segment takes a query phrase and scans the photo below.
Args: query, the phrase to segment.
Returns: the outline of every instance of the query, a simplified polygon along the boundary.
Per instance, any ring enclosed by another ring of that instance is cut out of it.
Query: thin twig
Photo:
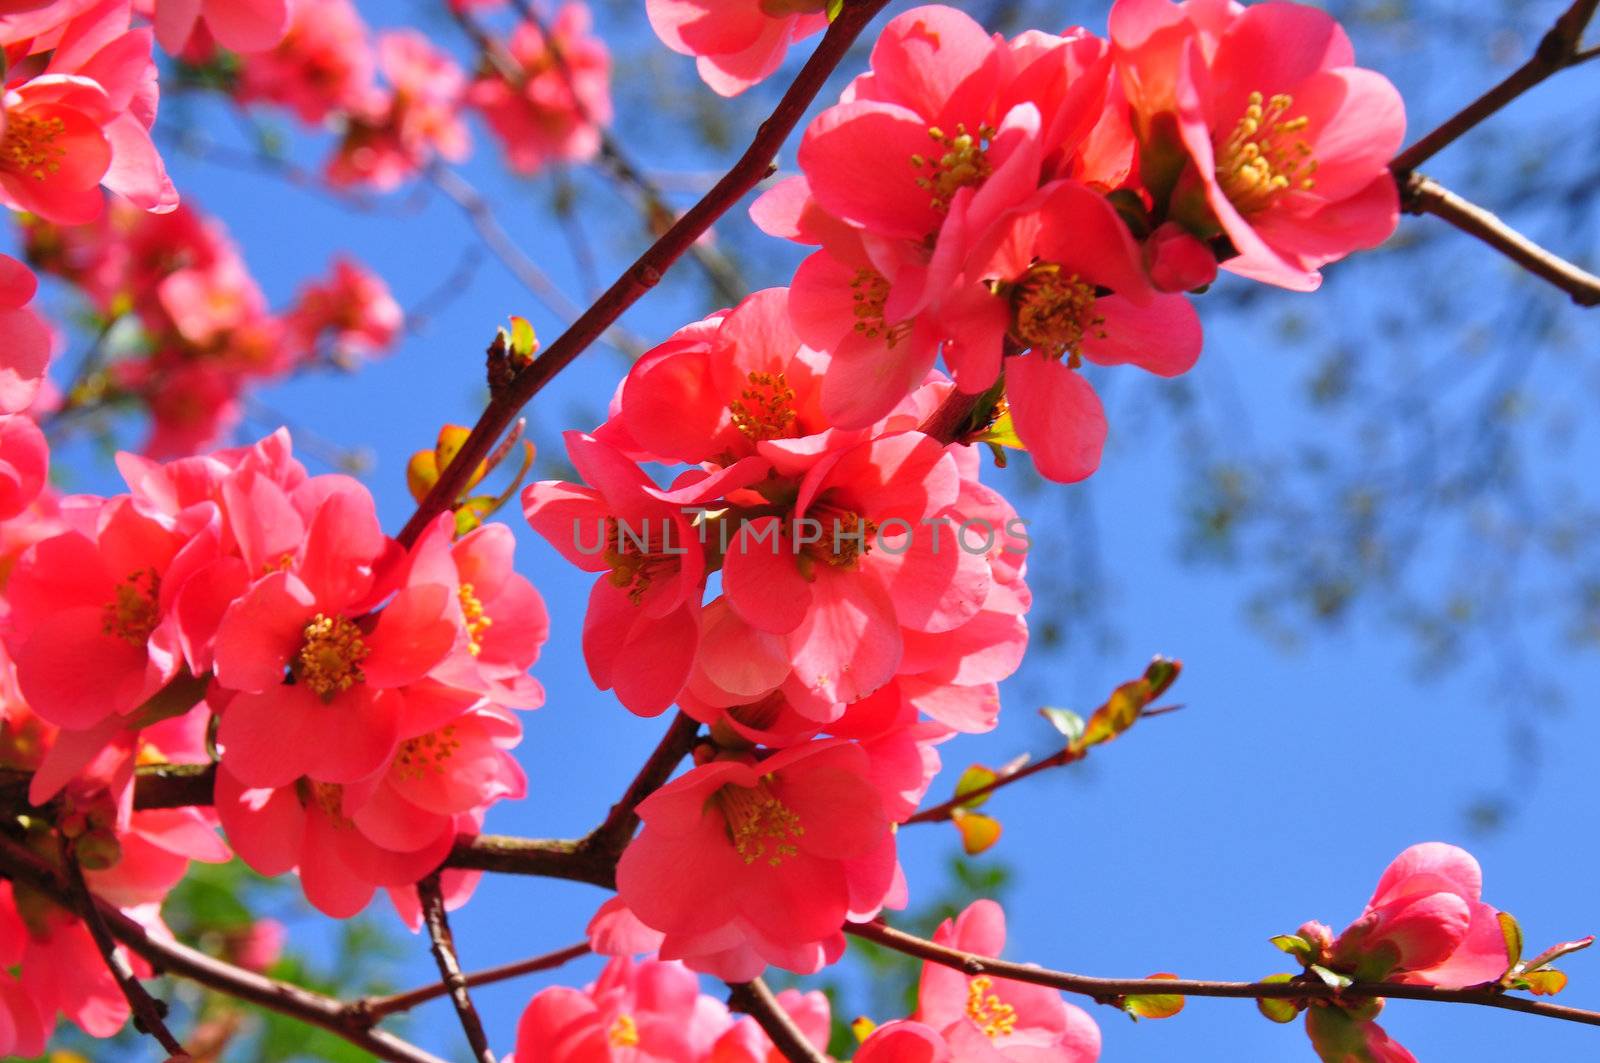
[[[155,1038],[171,1057],[187,1057],[187,1052],[164,1023],[164,1005],[156,1001],[145,988],[118,947],[87,885],[72,841],[63,833],[58,836],[60,855],[74,902],[73,907],[88,928],[105,964],[128,1003],[134,1018],[135,1028]]]
[[[760,977],[745,983],[729,983],[730,993],[729,1004],[733,1009],[744,1012],[754,1018],[786,1060],[796,1063],[828,1063],[828,1057],[813,1046],[777,1000],[771,990]]]
[[[615,855],[602,853],[586,848],[580,840],[528,839],[496,835],[461,836],[444,863],[445,867],[554,878],[587,883],[609,889],[614,887]]]
[[[584,839],[584,848],[619,855],[638,827],[637,805],[671,778],[672,772],[692,748],[699,730],[699,722],[680,710],[657,746],[618,801],[612,806],[605,821]]]
[[[1050,756],[1028,764],[1009,774],[998,777],[989,783],[953,797],[941,803],[920,811],[905,820],[903,825],[931,822],[940,822],[950,819],[955,810],[987,796],[998,790],[1043,771],[1073,763],[1084,758],[1088,749],[1075,750],[1068,745]]]
[[[659,281],[661,277],[707,229],[770,172],[775,155],[863,29],[888,0],[857,0],[846,4],[767,120],[763,122],[746,151],[710,192],[685,213],[633,263],[575,323],[491,401],[453,461],[447,467],[398,537],[408,547],[436,515],[452,507],[470,474],[524,405]]]
[[[1492,212],[1460,196],[1422,174],[1412,172],[1402,190],[1402,201],[1407,211],[1416,214],[1431,214],[1496,249],[1524,269],[1566,292],[1577,305],[1588,307],[1600,305],[1600,278],[1553,253],[1507,225]]]
[[[1444,148],[1522,95],[1554,74],[1589,57],[1592,50],[1580,51],[1584,32],[1594,16],[1600,0],[1575,0],[1541,39],[1532,57],[1514,72],[1398,155],[1390,166],[1401,186],[1410,173]]]
[[[438,871],[418,881],[417,892],[431,943],[431,948],[442,978],[475,1059],[482,1063],[495,1063],[481,1020],[471,1000],[465,978],[460,966],[447,916]]]
[[[469,989],[496,983],[529,974],[556,968],[590,953],[591,949],[586,941],[528,959],[465,974],[461,983]],[[368,1021],[375,1022],[388,1015],[406,1011],[449,993],[450,989],[443,983],[434,983],[416,989],[381,997],[366,998],[352,1003],[348,1008],[367,1017]]]
[[[432,1055],[384,1031],[370,1029],[350,1017],[343,1002],[285,982],[272,979],[199,952],[172,939],[154,937],[141,925],[97,898],[93,901],[111,935],[164,974],[186,978],[210,989],[331,1032],[380,1059],[394,1063],[444,1063]],[[73,908],[72,891],[51,868],[23,846],[0,833],[0,876],[35,888],[63,906]]]
[[[1600,1025],[1600,1013],[1506,994],[1496,987],[1440,988],[1434,986],[1376,982],[1337,988],[1318,980],[1283,982],[1232,982],[1179,979],[1114,979],[1093,977],[995,959],[955,949],[876,923],[845,924],[844,932],[905,954],[973,975],[985,975],[1045,986],[1092,998],[1101,1003],[1114,1004],[1121,998],[1142,993],[1221,998],[1349,1000],[1353,999],[1394,998],[1466,1004],[1497,1008],[1592,1025]]]

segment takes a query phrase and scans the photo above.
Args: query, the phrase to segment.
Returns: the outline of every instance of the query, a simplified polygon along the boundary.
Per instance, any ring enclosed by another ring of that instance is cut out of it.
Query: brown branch
[[[792,1063],[828,1063],[829,1058],[813,1046],[783,1008],[765,982],[759,977],[745,983],[729,983],[730,992],[729,1003],[734,1010],[741,1011],[754,1018],[783,1056]]]
[[[1557,73],[1590,57],[1591,50],[1581,50],[1583,34],[1600,6],[1600,0],[1575,0],[1541,40],[1531,58],[1503,80],[1422,138],[1401,152],[1390,165],[1402,187],[1411,172],[1461,136],[1483,122],[1530,89]]]
[[[562,370],[589,347],[621,314],[658,283],[661,277],[709,227],[769,173],[776,154],[859,34],[888,0],[855,0],[847,3],[767,120],[762,124],[745,153],[706,196],[678,218],[671,228],[650,246],[575,323],[491,401],[453,461],[447,467],[398,537],[408,547],[434,517],[453,506],[469,475],[524,405]]]
[[[63,833],[58,836],[60,857],[65,871],[74,909],[86,925],[106,966],[130,1007],[135,1028],[155,1038],[170,1057],[187,1057],[185,1050],[164,1022],[165,1005],[156,1001],[145,988],[118,947],[87,885],[72,841]]]
[[[1422,174],[1412,172],[1402,187],[1402,204],[1412,214],[1431,214],[1496,249],[1524,269],[1566,292],[1577,305],[1588,307],[1600,305],[1600,278],[1544,248],[1506,224],[1492,212],[1460,196]]]
[[[985,975],[1045,986],[1112,1004],[1119,998],[1141,994],[1174,994],[1184,996],[1259,999],[1349,1000],[1354,999],[1389,998],[1444,1002],[1491,1007],[1600,1026],[1600,1012],[1508,995],[1494,986],[1450,988],[1394,983],[1355,983],[1339,989],[1317,980],[1282,982],[1233,982],[1180,979],[1110,979],[1075,974],[980,956],[947,947],[876,922],[845,925],[844,932],[910,956],[945,966],[972,976]]]
[[[605,821],[582,841],[584,848],[617,857],[632,837],[638,825],[637,805],[666,782],[677,766],[693,747],[699,731],[699,722],[680,710],[659,743],[622,796],[611,808]]]
[[[490,968],[464,975],[460,983],[469,989],[492,984],[529,974],[556,968],[591,952],[587,941],[532,958]],[[449,993],[451,988],[442,983],[434,983],[413,990],[381,997],[365,998],[347,1005],[349,1012],[363,1016],[367,1023],[377,1022],[388,1015],[406,1011]]]
[[[968,805],[1004,787],[1046,770],[1073,763],[1084,758],[1088,749],[1075,750],[1068,745],[1050,756],[1026,765],[1009,774],[1001,776],[988,783],[916,813],[904,821],[904,825],[928,822],[940,822],[950,819],[957,808]]]
[[[495,835],[461,836],[444,863],[445,867],[554,878],[587,883],[609,889],[614,887],[614,856],[589,850],[578,840],[527,839]]]
[[[173,940],[151,936],[143,926],[97,898],[93,901],[111,936],[148,961],[160,973],[186,978],[210,989],[329,1031],[380,1059],[396,1063],[444,1063],[438,1058],[384,1031],[372,1030],[352,1019],[341,1001],[229,964]],[[0,876],[33,887],[68,909],[73,907],[71,890],[50,867],[13,839],[0,834]]]
[[[460,966],[447,916],[438,872],[434,872],[417,883],[417,893],[430,939],[432,952],[440,972],[443,984],[450,997],[474,1057],[480,1063],[495,1063],[482,1022],[471,1000],[465,978]]]

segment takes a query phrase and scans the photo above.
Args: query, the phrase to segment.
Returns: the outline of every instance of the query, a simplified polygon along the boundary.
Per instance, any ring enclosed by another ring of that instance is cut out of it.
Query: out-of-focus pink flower
[[[385,93],[373,95],[372,104],[361,113],[350,115],[344,140],[327,166],[328,178],[336,184],[364,184],[385,191],[396,187],[438,155],[456,162],[466,157],[471,144],[460,112],[467,84],[465,75],[447,54],[435,48],[422,34],[410,29],[381,33],[378,39],[379,64],[391,88]]]
[[[895,1020],[876,1027],[862,1044],[853,1058],[854,1063],[951,1063],[952,1058],[949,1045],[937,1030],[925,1024],[911,1020]]]
[[[469,87],[467,101],[477,108],[502,143],[510,167],[518,173],[533,173],[551,161],[584,161],[598,154],[601,128],[612,120],[609,89],[610,59],[604,43],[590,32],[591,18],[588,7],[580,3],[566,3],[550,25],[551,40],[547,42],[539,27],[529,21],[519,25],[510,37],[508,52],[520,69],[518,83],[509,83],[498,70],[487,70]]]
[[[784,1063],[789,1058],[776,1047],[755,1018],[746,1016],[737,1020],[717,1041],[708,1059],[710,1063]],[[819,1052],[825,1053],[831,1033],[831,1013],[827,996],[819,991],[802,992],[795,989],[786,989],[776,995],[777,1003],[803,1035],[808,1043]]]
[[[894,895],[898,875],[893,834],[880,798],[868,780],[868,758],[859,746],[840,739],[789,748],[755,764],[728,759],[698,766],[649,797],[638,808],[645,827],[625,852],[617,869],[618,897],[644,924],[664,933],[663,954],[684,959],[690,966],[733,981],[749,980],[771,962],[807,974],[837,956],[844,921],[871,919]],[[720,888],[708,892],[695,884],[716,881]],[[678,874],[685,865],[699,869],[694,877]]]
[[[1314,1049],[1323,1063],[1417,1063],[1416,1059],[1408,1050],[1388,1036],[1381,1026],[1369,1019],[1359,1018],[1336,1006],[1314,1005],[1306,1010],[1306,1029]]]
[[[1064,1001],[1055,989],[980,975],[975,977],[930,961],[924,965],[914,1019],[939,1032],[951,1049],[951,1059],[1012,1059],[1037,1063],[1094,1063],[1100,1052],[1100,1033],[1094,1021],[1081,1009]],[[993,901],[981,899],[968,906],[955,920],[945,920],[933,938],[939,944],[984,956],[998,957],[1005,943],[1005,918],[1001,907]]]
[[[826,27],[825,0],[782,0],[778,4],[756,0],[648,0],[645,10],[659,39],[676,53],[696,57],[697,70],[707,85],[722,96],[734,96],[766,78],[781,64],[790,45]]]
[[[374,90],[375,60],[367,28],[354,5],[347,0],[290,0],[289,28],[276,47],[242,57],[237,97],[243,102],[270,102],[287,108],[308,124],[320,123],[332,113],[359,113],[366,107]]]
[[[638,962],[621,956],[611,961],[594,983],[581,990],[560,986],[546,988],[534,996],[518,1023],[514,1063],[608,1063],[634,1059],[674,1063],[694,1063],[723,1057],[710,1054],[717,1039],[728,1027],[731,1019],[724,1004],[699,992],[698,978],[680,963],[649,959]]]
[[[37,290],[37,280],[28,267],[10,256],[0,255],[0,414],[13,414],[28,409],[38,395],[51,354],[52,342],[49,328],[37,312],[28,306]]]
[[[183,52],[198,24],[202,24],[217,43],[234,52],[247,53],[264,51],[278,44],[287,32],[289,25],[289,8],[287,0],[155,0],[154,26],[157,39],[168,53],[178,55]]]
[[[1405,122],[1403,101],[1382,75],[1356,66],[1350,42],[1339,24],[1325,12],[1298,3],[1178,4],[1163,0],[1116,0],[1109,18],[1114,51],[1141,144],[1142,177],[1158,207],[1200,237],[1225,236],[1236,253],[1222,267],[1250,278],[1298,290],[1312,290],[1321,282],[1319,267],[1356,250],[1377,246],[1393,232],[1398,220],[1398,194],[1387,164],[1401,145]]]
[[[276,919],[262,918],[251,923],[249,927],[229,938],[228,947],[233,962],[249,970],[264,972],[276,964],[282,954],[287,937],[287,928]]]
[[[43,489],[48,474],[49,460],[48,442],[32,418],[24,414],[0,415],[0,520],[7,520],[21,513],[31,505]]]
[[[308,354],[315,350],[321,337],[327,335],[334,359],[343,360],[374,356],[391,348],[404,322],[403,313],[382,278],[348,257],[341,256],[334,261],[331,277],[326,281],[307,284],[301,290],[298,304],[287,316],[286,322],[291,344]]]

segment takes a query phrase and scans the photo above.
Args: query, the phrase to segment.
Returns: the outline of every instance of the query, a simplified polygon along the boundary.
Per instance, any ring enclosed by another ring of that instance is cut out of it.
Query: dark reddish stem
[[[730,984],[729,1004],[735,1010],[744,1012],[756,1020],[776,1047],[790,1063],[829,1063],[829,1058],[813,1046],[783,1008],[763,979],[757,978],[747,983]]]
[[[430,939],[432,952],[441,975],[442,984],[450,997],[474,1057],[480,1063],[495,1063],[481,1020],[471,999],[465,976],[460,966],[447,916],[438,871],[417,882],[417,893]]]
[[[466,988],[475,988],[558,967],[590,953],[591,949],[586,941],[531,958],[463,975],[461,982]],[[381,997],[367,998],[349,1004],[348,1011],[367,1017],[368,1022],[375,1022],[388,1015],[403,1012],[450,993],[450,988],[442,983],[433,983],[413,990]]]

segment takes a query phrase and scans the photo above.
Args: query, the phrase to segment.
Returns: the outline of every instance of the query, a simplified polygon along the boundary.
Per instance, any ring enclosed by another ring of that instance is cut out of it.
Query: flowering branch
[[[538,956],[463,975],[459,981],[464,988],[473,988],[496,983],[524,975],[556,968],[591,952],[586,941]],[[348,1012],[362,1017],[369,1025],[389,1015],[406,1011],[449,993],[451,989],[442,982],[387,996],[364,998],[347,1005]]]
[[[452,507],[473,470],[525,404],[557,374],[581,354],[634,303],[658,283],[663,273],[677,261],[711,225],[770,172],[773,158],[859,34],[888,0],[859,0],[846,4],[776,107],[760,127],[744,154],[713,188],[645,251],[577,321],[491,401],[462,447],[397,537],[409,547],[436,515]]]
[[[1600,278],[1553,253],[1508,226],[1492,212],[1460,196],[1420,173],[1412,172],[1406,176],[1402,191],[1402,204],[1412,214],[1431,214],[1493,247],[1525,269],[1568,293],[1577,305],[1588,307],[1600,305]]]
[[[481,1020],[471,1000],[466,982],[457,957],[452,934],[448,921],[438,871],[418,881],[417,891],[431,943],[431,949],[441,974],[442,982],[450,997],[475,1059],[482,1063],[495,1063]]]
[[[383,1060],[393,1063],[444,1063],[432,1055],[384,1031],[372,1029],[349,1012],[343,1002],[291,984],[272,979],[218,959],[170,939],[153,937],[143,926],[95,897],[91,901],[110,935],[165,974],[187,978],[207,988],[328,1031]],[[55,871],[14,840],[0,834],[0,875],[38,890],[59,904],[74,910],[72,892]]]
[[[1120,998],[1145,994],[1164,994],[1205,997],[1263,999],[1339,1000],[1393,998],[1466,1004],[1497,1008],[1592,1025],[1600,1025],[1600,1012],[1507,995],[1496,985],[1456,988],[1385,982],[1354,983],[1340,988],[1312,978],[1277,982],[1235,982],[1161,978],[1115,979],[1081,975],[995,959],[954,949],[875,922],[845,925],[845,932],[901,953],[957,970],[971,976],[984,975],[1055,988],[1064,992],[1090,997],[1099,1003],[1115,1005]]]
[[[784,1058],[794,1063],[827,1063],[828,1057],[812,1046],[763,980],[758,977],[746,983],[730,984],[729,1004],[735,1010],[742,1011],[755,1019]]]
[[[155,1038],[170,1056],[187,1058],[187,1053],[164,1023],[165,1005],[154,999],[144,987],[123,955],[117,949],[117,945],[85,880],[72,840],[63,832],[58,837],[61,860],[66,873],[74,907],[86,924],[107,968],[127,1001],[135,1018],[135,1027]]]

